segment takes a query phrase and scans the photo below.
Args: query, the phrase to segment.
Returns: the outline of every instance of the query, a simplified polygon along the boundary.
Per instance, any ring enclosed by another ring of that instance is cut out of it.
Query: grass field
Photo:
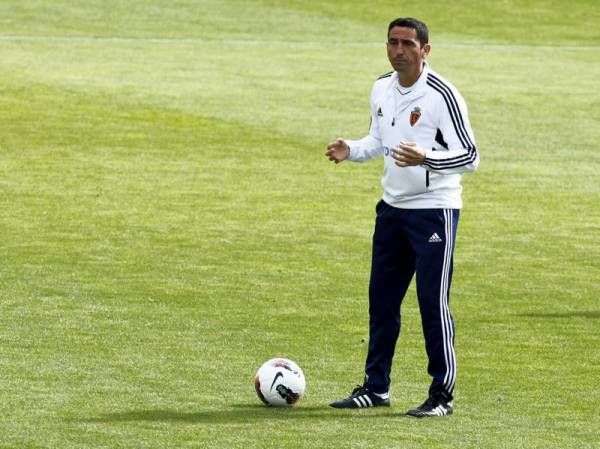
[[[0,448],[562,448],[599,448],[600,358],[600,169],[600,12],[596,1],[497,1],[416,2],[405,10],[392,1],[250,1],[182,0],[82,1],[2,0],[0,12]],[[414,289],[403,306],[403,329],[394,365],[391,409],[350,412],[328,409],[328,401],[345,396],[361,378],[367,339],[367,291],[374,206],[380,195],[381,163],[332,165],[323,155],[327,142],[339,135],[354,139],[367,133],[369,92],[374,78],[388,70],[384,44],[387,22],[400,15],[415,15],[430,24],[433,68],[454,82],[466,99],[481,155],[480,170],[464,178],[464,203],[457,244],[452,302],[456,325],[459,368],[454,417],[424,421],[409,419],[402,413],[423,400],[429,383]],[[293,409],[264,408],[255,396],[252,379],[261,362],[273,356],[291,357],[303,367],[309,384],[305,398]]]

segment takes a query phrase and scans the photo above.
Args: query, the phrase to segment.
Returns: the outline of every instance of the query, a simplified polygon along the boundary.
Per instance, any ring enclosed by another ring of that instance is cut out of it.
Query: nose
[[[400,44],[397,45],[393,47],[394,53],[396,56],[405,54],[404,53],[403,48],[404,47]]]

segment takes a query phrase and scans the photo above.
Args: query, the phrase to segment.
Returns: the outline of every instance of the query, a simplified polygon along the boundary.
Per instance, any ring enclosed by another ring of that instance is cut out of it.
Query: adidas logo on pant
[[[433,233],[430,237],[428,241],[428,242],[433,243],[443,242],[442,241],[442,240],[437,233]]]

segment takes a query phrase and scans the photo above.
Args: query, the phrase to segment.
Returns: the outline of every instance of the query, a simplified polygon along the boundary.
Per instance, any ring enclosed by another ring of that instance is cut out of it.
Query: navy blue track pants
[[[372,263],[369,291],[369,346],[365,369],[368,389],[377,393],[387,392],[390,384],[390,375],[396,343],[400,332],[401,321],[400,306],[415,272],[417,294],[428,361],[428,372],[433,379],[429,393],[445,392],[451,399],[456,376],[456,363],[454,347],[454,324],[449,308],[449,295],[453,265],[453,253],[459,214],[458,209],[398,209],[380,200],[376,208],[377,214],[373,238]]]

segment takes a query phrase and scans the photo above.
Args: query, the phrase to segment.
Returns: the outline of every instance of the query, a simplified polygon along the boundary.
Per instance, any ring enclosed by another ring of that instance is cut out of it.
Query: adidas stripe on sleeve
[[[440,95],[443,112],[441,116],[439,129],[436,138],[436,143],[448,151],[428,151],[424,164],[429,171],[447,174],[461,173],[475,170],[479,162],[479,158],[473,133],[469,122],[467,108],[463,99],[455,89],[441,78],[430,72],[427,78],[427,85]]]

